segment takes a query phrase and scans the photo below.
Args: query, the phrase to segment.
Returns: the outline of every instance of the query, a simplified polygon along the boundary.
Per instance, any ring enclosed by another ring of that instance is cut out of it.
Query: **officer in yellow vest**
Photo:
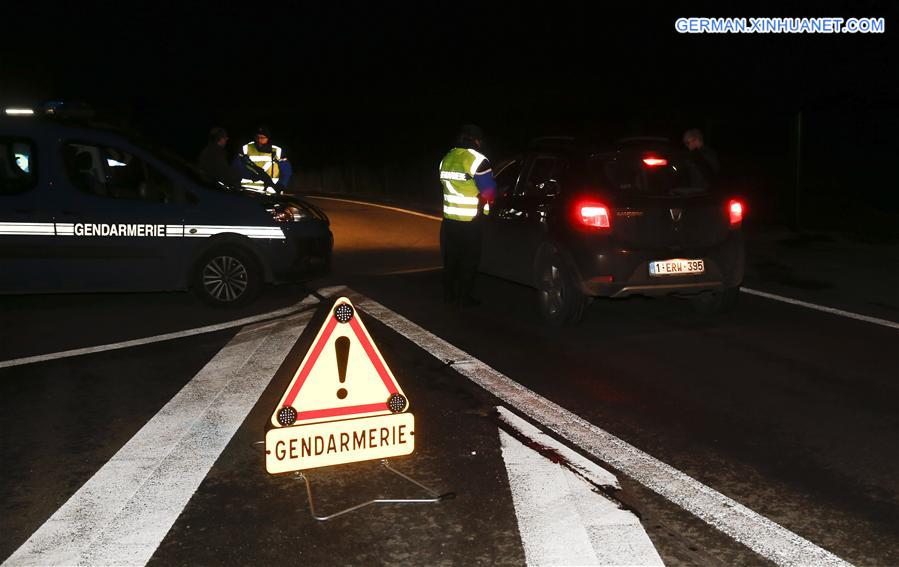
[[[289,167],[282,148],[271,143],[270,136],[270,130],[264,126],[260,126],[257,130],[253,141],[242,146],[241,154],[247,158],[255,165],[262,169],[271,179],[272,185],[281,188],[286,186],[287,181],[282,170]],[[268,179],[253,179],[245,175],[241,180],[241,186],[251,191],[275,193],[277,189],[268,185]]]
[[[473,306],[479,303],[472,295],[474,281],[481,254],[481,219],[489,213],[489,206],[493,200],[496,186],[489,161],[480,151],[484,134],[477,126],[469,124],[460,129],[456,146],[445,155],[439,166],[439,177],[443,192],[443,221],[441,227],[441,248],[444,266],[444,302],[449,303],[458,303],[464,306]]]

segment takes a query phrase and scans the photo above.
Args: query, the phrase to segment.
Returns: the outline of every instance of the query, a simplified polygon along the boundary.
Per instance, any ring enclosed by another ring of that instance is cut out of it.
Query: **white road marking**
[[[180,331],[126,341],[27,357],[0,361],[0,368],[12,367],[83,355],[144,345],[239,327],[266,320],[287,316],[317,303],[318,299],[311,295],[292,306],[277,310],[236,320]],[[343,285],[320,289],[319,293],[329,295],[341,290]]]
[[[552,451],[562,458],[566,466],[574,472],[592,484],[609,487],[618,490],[622,489],[616,476],[553,438],[516,414],[504,407],[500,406],[496,409],[501,420],[524,436],[538,444]]]
[[[361,201],[334,197],[314,196],[309,195],[302,198],[328,200],[349,203],[363,205],[395,211],[438,221],[443,221],[442,217],[431,215],[397,207],[390,206]]]
[[[831,314],[849,318],[890,328],[899,329],[899,323],[887,320],[855,313],[799,300],[749,288],[741,287],[740,291],[744,293],[811,309]]]
[[[504,402],[599,460],[620,471],[776,564],[786,566],[845,566],[849,564],[835,555],[653,457],[530,390],[465,352],[378,303],[359,294],[349,293],[356,306],[421,347],[443,363],[451,363],[454,369]]]
[[[529,566],[560,565],[626,565],[661,566],[663,562],[637,517],[594,490],[590,483],[618,488],[618,481],[612,474],[568,448],[505,408],[498,407],[500,418],[520,434],[562,457],[562,464],[554,462],[500,429],[501,448],[508,476],[526,560]]]
[[[408,269],[398,270],[384,273],[380,275],[397,275],[414,274],[430,272],[434,272],[443,270],[443,266],[435,266],[433,267],[429,267]]]
[[[145,565],[264,390],[312,316],[311,310],[284,319],[276,328],[244,328],[169,402],[13,554],[4,562],[3,566],[36,565]]]

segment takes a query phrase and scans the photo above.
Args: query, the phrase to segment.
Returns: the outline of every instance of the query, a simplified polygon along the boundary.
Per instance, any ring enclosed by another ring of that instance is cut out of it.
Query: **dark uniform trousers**
[[[471,221],[460,221],[448,219],[444,219],[441,226],[440,238],[444,269],[444,299],[448,301],[471,298],[473,290],[475,276],[480,261],[482,228],[480,219],[476,218]]]

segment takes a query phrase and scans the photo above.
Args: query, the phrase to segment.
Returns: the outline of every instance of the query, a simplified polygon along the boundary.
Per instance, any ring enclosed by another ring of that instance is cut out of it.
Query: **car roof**
[[[544,151],[564,154],[571,156],[589,157],[621,153],[636,153],[650,151],[669,152],[678,148],[667,138],[655,136],[637,136],[618,139],[610,143],[603,143],[587,138],[572,136],[560,136],[545,136],[532,139],[530,146],[531,151]]]

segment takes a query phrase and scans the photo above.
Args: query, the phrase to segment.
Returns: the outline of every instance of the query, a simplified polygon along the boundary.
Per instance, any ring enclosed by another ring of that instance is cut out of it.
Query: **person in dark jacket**
[[[198,157],[197,163],[201,170],[214,180],[229,186],[239,188],[241,179],[239,173],[228,164],[226,153],[226,146],[229,138],[227,132],[224,128],[217,127],[210,129],[208,142]]]
[[[698,129],[689,129],[684,134],[683,141],[689,152],[691,160],[703,177],[706,185],[713,185],[719,174],[720,170],[720,164],[716,152],[705,144],[702,132]]]

